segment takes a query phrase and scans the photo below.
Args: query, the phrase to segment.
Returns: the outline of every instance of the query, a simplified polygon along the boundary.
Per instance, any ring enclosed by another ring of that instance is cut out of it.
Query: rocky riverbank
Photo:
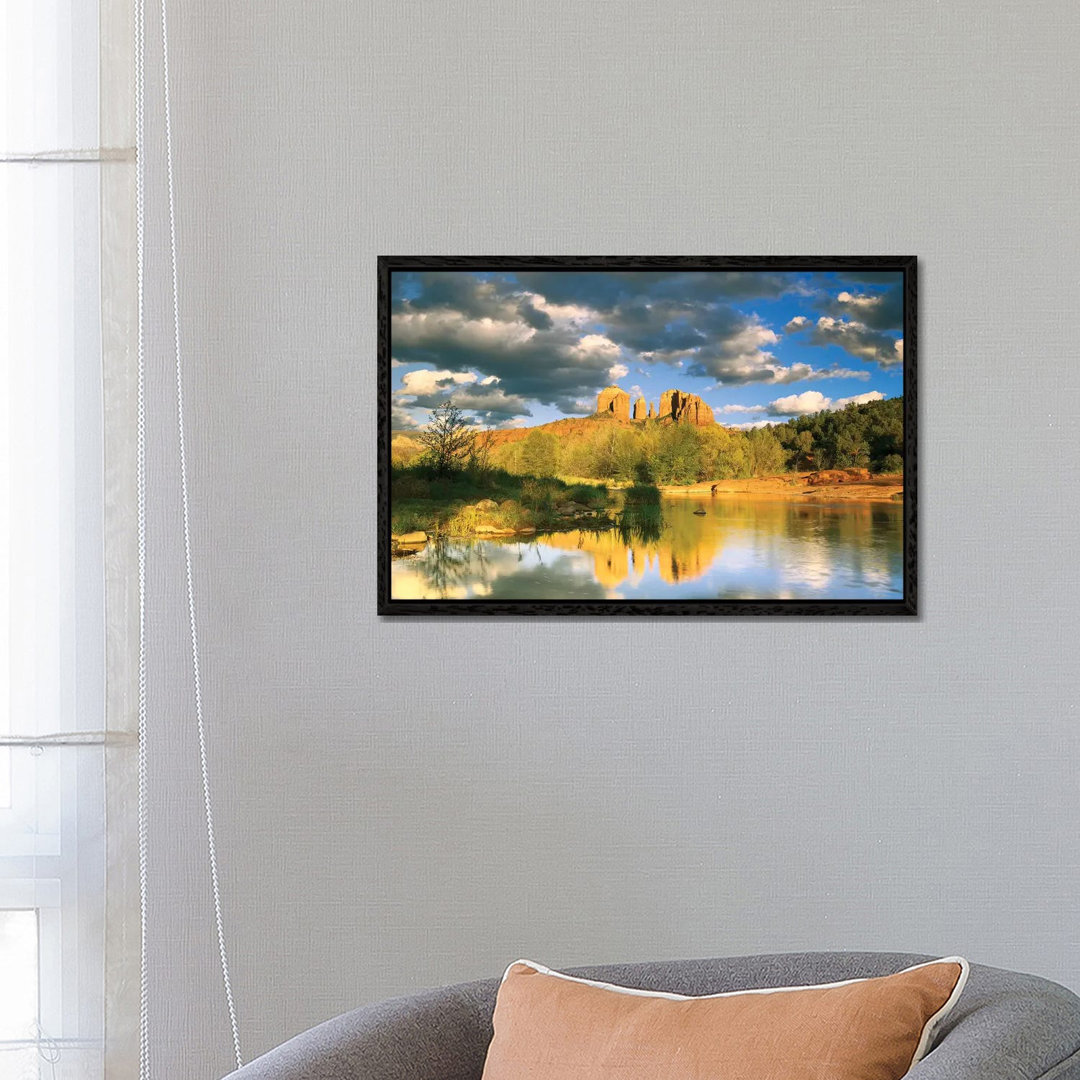
[[[804,501],[844,501],[849,500],[902,501],[904,488],[903,476],[898,474],[885,474],[873,476],[863,469],[851,469],[799,473],[661,487],[664,496],[695,495],[717,496],[732,495],[798,499]]]
[[[599,531],[611,528],[613,523],[605,508],[587,505],[570,500],[529,508],[514,500],[505,500],[500,503],[492,499],[485,499],[459,507],[432,522],[427,529],[396,533],[391,535],[391,553],[393,557],[405,557],[421,551],[430,541],[439,537],[481,539],[516,537],[526,538],[539,532],[584,529]]]

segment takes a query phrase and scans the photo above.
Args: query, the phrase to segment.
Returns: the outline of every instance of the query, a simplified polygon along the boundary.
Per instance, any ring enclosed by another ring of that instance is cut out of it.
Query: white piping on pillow
[[[928,1051],[935,1031],[955,1006],[968,980],[970,966],[967,960],[958,956],[950,956],[918,964],[891,974],[903,974],[936,964],[951,963],[960,965],[961,972],[954,989],[945,1003],[925,1024],[909,1068],[921,1061]],[[506,979],[511,969],[516,966],[525,966],[540,974],[623,994],[670,1000],[693,1000],[691,996],[619,986],[599,981],[572,976],[546,967],[530,960],[520,959],[509,965],[503,975],[502,982]],[[887,976],[873,976],[844,980],[830,983],[748,989],[699,996],[703,998],[720,998],[756,994],[766,994],[813,989],[826,989],[845,986]]]

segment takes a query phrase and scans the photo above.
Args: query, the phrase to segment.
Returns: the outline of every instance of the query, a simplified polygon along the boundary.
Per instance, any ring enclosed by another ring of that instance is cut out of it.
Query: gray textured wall
[[[1080,985],[1077,669],[1078,608],[1076,342],[1079,7],[1070,0],[1024,4],[918,0],[783,3],[778,0],[317,2],[191,0],[172,12],[174,96],[194,542],[222,882],[242,1033],[250,1055],[341,1009],[422,986],[495,973],[521,954],[552,964],[812,948],[873,948],[957,953]],[[911,621],[377,621],[374,612],[374,274],[376,253],[917,253],[921,260],[921,620]],[[151,385],[154,780],[155,1037],[160,1075],[210,1077],[230,1064],[212,933],[188,692],[168,375]],[[168,363],[169,330],[158,280],[150,305],[159,362]]]

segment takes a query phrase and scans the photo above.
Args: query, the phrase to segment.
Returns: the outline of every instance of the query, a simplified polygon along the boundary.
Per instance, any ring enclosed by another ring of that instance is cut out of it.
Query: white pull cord
[[[222,976],[237,1068],[243,1065],[234,1001],[230,978],[220,895],[210,782],[207,760],[196,612],[194,595],[188,495],[178,273],[170,92],[167,0],[160,0],[163,64],[164,110],[174,341],[177,411],[177,424],[186,579],[192,660],[194,696],[210,870],[215,921]]]
[[[145,0],[135,0],[136,239],[138,288],[138,418],[137,423],[139,626],[139,730],[138,773],[139,875],[141,927],[140,1000],[140,1080],[151,1080],[146,939],[148,904],[147,874],[146,653],[145,612],[146,484],[144,279],[145,159]],[[167,0],[161,0],[161,30],[164,110],[177,412],[177,425],[185,567],[197,733],[216,933],[235,1059],[238,1069],[243,1063],[229,970],[220,892],[203,708],[190,533],[184,408],[170,92]]]
[[[144,170],[145,158],[144,116],[145,88],[144,48],[145,44],[145,0],[135,0],[135,68],[136,202],[137,324],[137,466],[138,680],[137,811],[137,829],[140,929],[139,1080],[151,1080],[151,1066],[149,1040],[149,989],[147,943],[148,903],[147,711],[147,658],[145,612],[146,556],[146,481],[144,275],[144,230],[145,208]]]

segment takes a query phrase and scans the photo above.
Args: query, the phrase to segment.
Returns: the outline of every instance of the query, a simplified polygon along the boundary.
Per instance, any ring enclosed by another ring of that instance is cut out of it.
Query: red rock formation
[[[648,411],[647,418],[651,420],[655,416],[653,403],[652,405],[651,401],[648,405]]]
[[[630,420],[630,397],[627,392],[616,386],[609,386],[598,394],[597,413],[612,413],[617,419]]]
[[[688,423],[698,426],[708,426],[715,422],[711,408],[697,395],[684,393],[678,390],[672,389],[664,392],[661,396],[658,417],[671,416],[674,421]]]
[[[646,400],[640,396],[634,404],[633,415],[634,421],[645,420],[647,415],[646,406]]]
[[[715,423],[715,418],[710,406],[700,398],[692,395],[691,398],[693,406],[693,418],[692,422],[698,426],[707,426]]]

